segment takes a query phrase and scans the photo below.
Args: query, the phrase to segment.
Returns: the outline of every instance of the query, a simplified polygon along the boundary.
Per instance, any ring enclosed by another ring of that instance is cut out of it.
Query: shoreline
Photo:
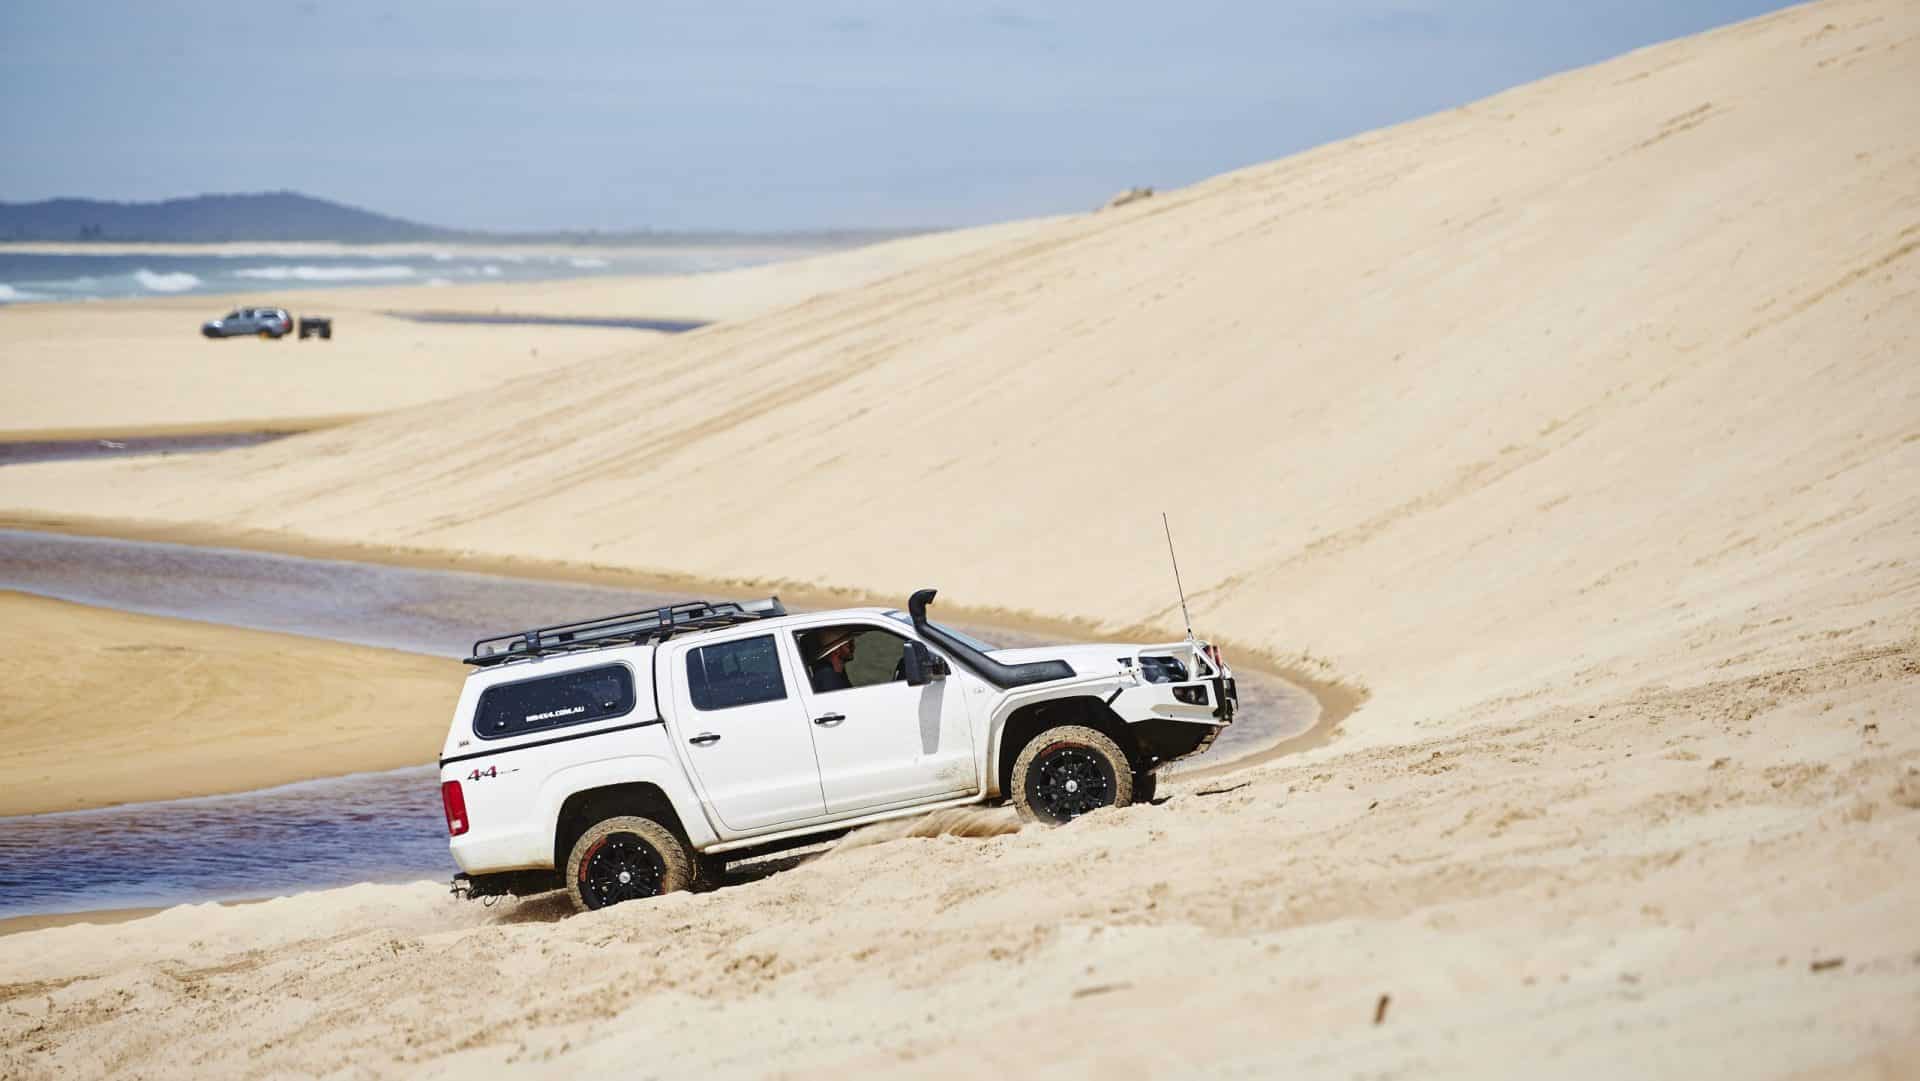
[[[246,257],[357,256],[420,257],[443,253],[475,257],[651,255],[673,254],[829,252],[969,228],[963,225],[867,235],[766,237],[715,237],[707,241],[677,237],[655,244],[642,241],[570,244],[562,242],[496,243],[465,241],[411,241],[377,242],[237,240],[231,241],[0,241],[0,255],[190,256],[195,255]]]
[[[45,929],[80,926],[101,927],[131,922],[153,916],[179,906],[136,906],[82,910],[54,913],[38,913],[0,918],[0,938]],[[225,908],[235,908],[273,901],[276,897],[262,896],[193,903],[210,904]]]
[[[316,416],[276,417],[168,424],[136,424],[37,429],[0,429],[0,444],[71,442],[105,439],[113,440],[187,438],[201,436],[239,435],[267,432],[290,436],[342,426],[366,419],[373,414],[339,414]]]
[[[23,933],[51,928],[73,926],[103,926],[128,922],[154,915],[167,909],[155,907],[111,908],[58,913],[34,914],[0,918],[0,938]]]

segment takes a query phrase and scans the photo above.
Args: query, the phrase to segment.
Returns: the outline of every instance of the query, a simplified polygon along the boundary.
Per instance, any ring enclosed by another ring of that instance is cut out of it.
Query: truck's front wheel
[[[625,901],[661,895],[689,888],[693,880],[694,857],[671,830],[650,818],[617,815],[594,824],[573,844],[566,871],[568,893],[577,911],[590,911]]]
[[[1134,772],[1126,754],[1112,739],[1091,727],[1061,726],[1040,732],[1023,748],[1015,762],[1011,779],[1011,796],[1018,813],[1025,819],[1060,824],[1104,806],[1128,806],[1134,799]]]

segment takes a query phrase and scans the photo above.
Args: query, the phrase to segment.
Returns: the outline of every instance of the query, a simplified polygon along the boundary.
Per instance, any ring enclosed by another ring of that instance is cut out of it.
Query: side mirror
[[[921,642],[910,640],[904,643],[901,669],[909,686],[923,686],[936,679],[942,679],[949,674],[950,668],[944,660],[936,656]]]

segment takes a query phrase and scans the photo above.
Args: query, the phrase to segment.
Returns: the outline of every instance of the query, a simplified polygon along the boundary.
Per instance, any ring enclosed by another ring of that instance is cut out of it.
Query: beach
[[[16,660],[0,669],[1,772],[8,780],[0,794],[0,816],[73,810],[123,803],[245,791],[321,776],[420,765],[436,758],[464,670],[454,660],[141,615],[0,591],[0,647]]]
[[[879,832],[694,893],[568,917],[552,898],[485,907],[448,900],[441,884],[361,885],[235,907],[185,906],[117,925],[50,927],[0,939],[0,1073],[23,1077],[473,1073],[753,1076],[1691,1076],[1896,1078],[1920,1061],[1920,605],[1920,211],[1912,181],[1920,164],[1920,10],[1893,0],[1824,0],[1549,78],[1472,104],[1091,215],[1011,225],[972,244],[835,256],[666,283],[566,283],[466,296],[470,310],[620,311],[713,320],[684,335],[584,334],[550,368],[507,375],[517,331],[503,331],[492,388],[422,368],[404,395],[351,375],[300,404],[365,419],[213,455],[0,468],[0,523],[452,567],[624,578],[731,596],[892,599],[937,586],[941,610],[1091,637],[1165,641],[1185,630],[1159,514],[1167,512],[1196,632],[1342,702],[1337,729],[1252,767],[1167,783],[1164,803],[1099,811],[1062,829],[1013,829],[1003,810],[952,818],[914,837]],[[98,428],[79,381],[53,372],[0,427]],[[266,404],[184,384],[118,421],[217,423]],[[368,311],[402,310],[419,294],[384,288],[336,294]],[[235,341],[256,355],[306,346]]]

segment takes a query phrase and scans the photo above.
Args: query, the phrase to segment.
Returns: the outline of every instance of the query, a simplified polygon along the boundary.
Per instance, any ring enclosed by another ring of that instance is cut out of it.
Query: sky
[[[1569,68],[1787,6],[1766,0],[1314,0],[1272,3],[1160,0],[1007,4],[950,0],[780,2],[224,0],[0,0],[0,201],[69,196],[142,201],[208,192],[295,190],[431,224],[480,229],[834,229],[961,225],[1089,209],[1130,185],[1168,188],[1457,105]]]

